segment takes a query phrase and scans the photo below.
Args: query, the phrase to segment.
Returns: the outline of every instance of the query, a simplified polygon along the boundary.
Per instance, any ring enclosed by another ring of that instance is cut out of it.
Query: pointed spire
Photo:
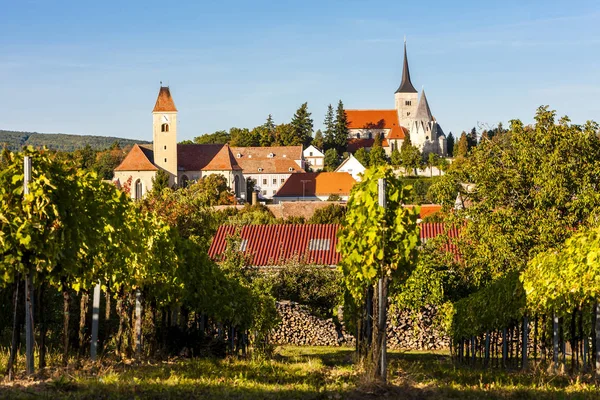
[[[415,116],[415,120],[428,121],[432,121],[433,119],[429,105],[423,88],[418,104],[417,109]]]
[[[417,93],[417,91],[412,84],[410,79],[410,75],[407,56],[406,43],[406,37],[404,40],[404,60],[403,67],[402,80],[400,86],[395,93]]]
[[[175,105],[168,86],[166,87],[162,86],[162,81],[160,89],[153,112],[177,112]]]

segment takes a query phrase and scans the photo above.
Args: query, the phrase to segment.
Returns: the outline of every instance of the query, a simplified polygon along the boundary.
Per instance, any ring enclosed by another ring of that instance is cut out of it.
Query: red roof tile
[[[172,96],[171,96],[169,87],[163,87],[161,86],[155,105],[153,112],[177,112]]]
[[[228,145],[212,144],[177,144],[178,160],[178,169],[188,171],[197,171],[206,170],[217,171],[240,170],[241,168],[237,163]]]
[[[212,242],[208,252],[209,257],[215,260],[220,260],[227,244],[226,237],[235,235],[238,231],[242,241],[241,246],[245,255],[249,256],[251,266],[277,266],[294,257],[298,257],[308,263],[318,265],[338,265],[340,256],[337,250],[337,232],[341,226],[335,224],[321,225],[309,224],[299,225],[287,224],[285,225],[250,225],[242,226],[224,225],[220,226]],[[420,237],[423,242],[445,233],[445,226],[441,223],[420,223]],[[323,250],[310,250],[311,239],[322,239],[329,240],[329,248],[326,242],[313,242],[313,244],[323,244]],[[459,254],[455,244],[448,244],[443,247],[446,251],[453,253],[456,260]],[[449,237],[454,238],[458,237],[459,232],[456,227],[447,232]]]
[[[275,197],[292,197],[315,196],[325,196],[335,194],[342,196],[347,196],[356,182],[352,175],[346,172],[318,172],[316,173],[292,174],[286,181],[282,187],[276,192]]]
[[[394,126],[399,127],[398,116],[397,112],[394,108],[393,110],[345,110],[347,116],[349,129],[392,129]]]
[[[220,255],[224,253],[227,242],[226,238],[235,234],[238,229],[242,240],[242,248],[244,252],[250,259],[250,264],[254,266],[274,266],[283,264],[287,260],[297,257],[310,264],[319,265],[336,265],[339,261],[339,254],[336,250],[338,225],[319,225],[315,224],[295,225],[288,224],[284,225],[248,225],[243,227],[227,225],[220,226],[211,244],[208,255],[215,260],[220,260]],[[313,247],[319,247],[323,250],[311,249],[311,243]]]
[[[243,169],[244,173],[250,173],[254,174],[261,173],[265,174],[274,173],[279,173],[304,172],[300,165],[293,160],[302,160],[302,146],[274,146],[270,147],[231,147],[231,151],[235,158],[237,163]],[[260,173],[257,168],[261,168]]]
[[[153,152],[149,149],[135,144],[122,162],[114,171],[155,171],[159,169],[153,164]]]

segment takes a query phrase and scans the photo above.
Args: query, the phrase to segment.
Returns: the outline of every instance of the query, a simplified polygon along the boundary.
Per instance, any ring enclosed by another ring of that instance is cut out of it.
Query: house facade
[[[153,145],[135,145],[122,162],[114,171],[114,179],[122,185],[130,181],[132,198],[139,199],[152,189],[153,180],[159,170],[167,171],[169,178],[169,185],[185,186],[204,177],[215,174],[225,177],[228,185],[238,199],[248,199],[252,196],[248,191],[248,180],[252,181],[261,198],[270,199],[283,184],[291,174],[304,173],[304,163],[302,146],[274,147],[233,147],[217,144],[177,144],[177,120],[178,112],[168,87],[161,87],[152,113],[153,123]]]
[[[344,160],[338,167],[334,172],[345,172],[351,175],[357,182],[362,180],[361,174],[365,173],[366,168],[350,153],[349,157]]]
[[[324,153],[313,145],[309,145],[303,152],[306,168],[316,172],[318,170],[322,170],[324,167]]]

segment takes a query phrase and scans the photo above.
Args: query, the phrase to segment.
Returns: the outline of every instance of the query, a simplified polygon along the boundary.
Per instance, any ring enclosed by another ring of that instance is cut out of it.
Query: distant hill
[[[0,148],[7,146],[10,151],[19,151],[24,146],[30,145],[38,148],[46,146],[50,149],[65,151],[72,151],[83,148],[89,144],[93,150],[103,150],[110,147],[114,142],[118,142],[122,148],[137,143],[149,143],[151,142],[111,137],[64,134],[58,133],[54,134],[31,132],[24,132],[0,130]]]

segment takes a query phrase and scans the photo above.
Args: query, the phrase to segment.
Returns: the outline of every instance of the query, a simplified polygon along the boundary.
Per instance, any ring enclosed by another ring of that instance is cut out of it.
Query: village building
[[[343,172],[318,172],[314,173],[292,174],[274,196],[272,200],[276,203],[287,201],[321,201],[334,200],[347,201],[352,188],[357,181],[349,173]]]
[[[324,168],[324,153],[313,145],[309,145],[303,152],[304,159],[305,161],[306,169],[310,169],[315,172]]]
[[[168,87],[161,87],[152,113],[153,119],[153,143],[149,145],[135,145],[114,172],[115,180],[122,185],[130,182],[132,198],[139,199],[152,189],[154,177],[160,169],[169,173],[169,186],[179,185],[183,186],[212,174],[218,174],[225,177],[227,184],[238,199],[248,199],[252,196],[248,192],[248,180],[252,181],[261,198],[269,200],[292,174],[305,172],[302,146],[276,147],[232,147],[228,145],[210,144],[177,144],[177,120],[178,112]]]
[[[404,46],[404,59],[401,83],[395,93],[395,108],[375,110],[349,109],[345,110],[347,116],[349,131],[348,151],[352,153],[362,147],[368,149],[372,147],[375,136],[379,135],[382,139],[382,145],[388,157],[395,148],[399,149],[408,133],[410,135],[411,143],[419,148],[425,156],[431,152],[443,156],[447,156],[446,137],[437,121],[433,116],[426,96],[423,89],[420,96],[411,81],[405,41]]]
[[[338,265],[340,257],[337,247],[338,240],[337,233],[340,228],[338,224],[305,224],[301,225],[291,224],[281,224],[277,225],[247,225],[242,227],[231,225],[220,225],[211,243],[208,254],[214,261],[221,261],[226,249],[228,237],[239,234],[240,241],[238,249],[243,253],[251,266],[265,268],[282,267],[288,262],[296,260],[307,264],[334,267]],[[459,236],[459,230],[455,228],[450,228],[441,223],[420,223],[420,238],[422,244],[441,235],[445,235],[453,240]],[[452,254],[457,261],[459,258],[458,247],[451,242],[440,243],[443,250]]]
[[[366,167],[361,164],[351,153],[349,157],[344,160],[338,167],[334,172],[345,172],[350,174],[357,182],[362,180],[362,175],[365,171]]]

